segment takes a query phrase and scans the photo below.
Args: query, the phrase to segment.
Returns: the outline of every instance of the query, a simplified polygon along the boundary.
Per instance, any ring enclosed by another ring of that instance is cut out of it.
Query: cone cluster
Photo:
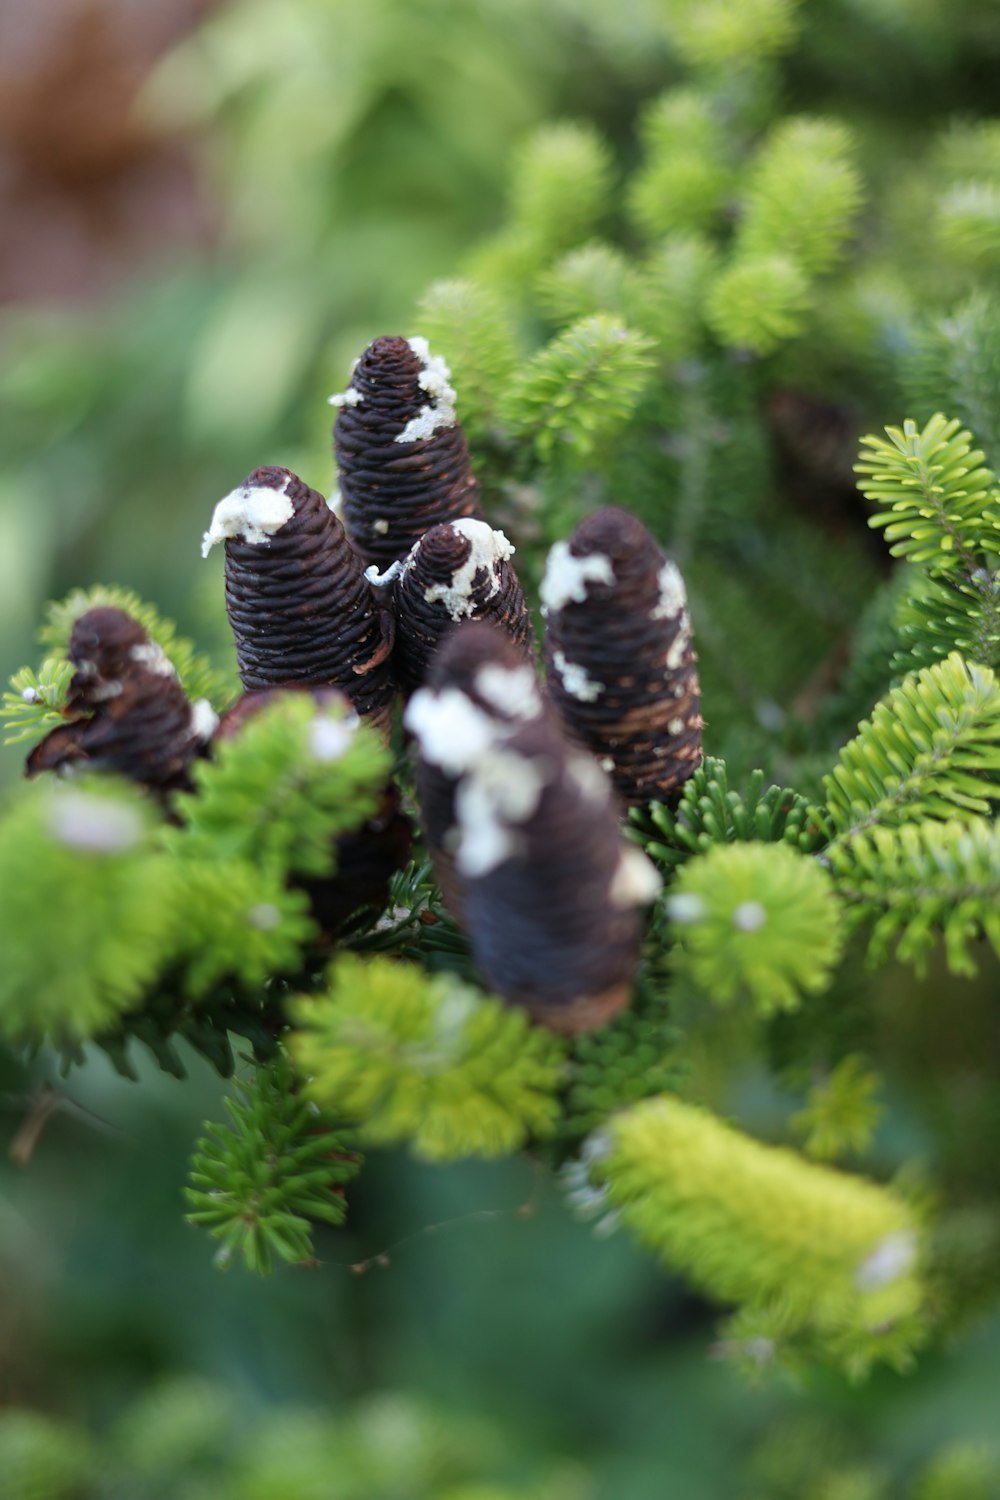
[[[683,580],[639,521],[620,508],[597,511],[551,551],[542,587],[546,683],[536,676],[530,611],[510,559],[515,549],[480,514],[478,492],[446,367],[420,339],[376,338],[356,363],[348,390],[333,398],[343,524],[322,496],[285,468],[259,467],[216,506],[202,551],[224,544],[226,600],[245,696],[221,723],[219,736],[232,734],[281,688],[345,694],[358,714],[388,733],[399,688],[409,699],[404,722],[413,740],[421,821],[445,900],[467,933],[483,977],[501,996],[555,1029],[573,1031],[597,1026],[628,1003],[642,930],[642,909],[655,895],[659,877],[618,829],[622,805],[672,799],[702,758],[698,675]],[[196,710],[139,626],[120,611],[93,610],[73,629],[70,719],[31,753],[32,772],[85,760],[165,790],[188,786],[187,765],[205,747]],[[375,819],[338,844],[338,874],[309,893],[328,932],[360,904],[385,903],[390,875],[409,857],[409,828],[391,786]]]

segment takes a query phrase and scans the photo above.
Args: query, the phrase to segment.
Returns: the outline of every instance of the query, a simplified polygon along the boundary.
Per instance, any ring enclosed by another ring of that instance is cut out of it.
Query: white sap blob
[[[456,790],[455,807],[459,837],[456,848],[456,866],[461,873],[473,878],[483,876],[519,853],[524,845],[524,835],[520,830],[536,810],[546,783],[548,761],[526,757],[508,749],[493,746],[483,753]]]
[[[219,724],[219,718],[212,707],[208,699],[202,698],[193,703],[191,709],[191,730],[195,737],[205,743],[212,738]]]
[[[599,552],[576,558],[572,553],[566,541],[555,542],[549,553],[540,589],[540,600],[546,610],[558,611],[571,601],[584,602],[590,582],[597,582],[614,585],[615,577],[611,559]]]
[[[442,356],[431,356],[427,339],[416,335],[407,341],[411,349],[421,361],[423,369],[418,378],[418,385],[431,398],[396,436],[394,442],[409,443],[428,438],[437,430],[456,425],[456,393],[450,383],[450,369]]]
[[[322,762],[332,762],[340,759],[350,747],[357,723],[349,718],[333,717],[329,715],[318,714],[309,725],[308,744],[310,753],[315,760]]]
[[[384,573],[380,573],[377,564],[369,565],[364,571],[365,579],[375,588],[382,588],[387,587],[393,583],[403,570],[404,565],[401,560],[396,560],[390,564]]]
[[[907,1228],[888,1233],[858,1268],[855,1275],[855,1284],[859,1291],[866,1292],[878,1290],[897,1280],[911,1269],[917,1258],[918,1245],[915,1233]]]
[[[286,493],[290,475],[279,489],[262,486],[245,485],[225,496],[216,506],[209,530],[203,535],[202,556],[206,558],[214,545],[227,539],[238,538],[255,545],[267,544],[271,536],[291,520],[293,513],[293,503]]]
[[[474,678],[476,689],[491,706],[508,718],[523,721],[530,719],[541,712],[542,704],[534,671],[528,664],[512,668],[490,662],[479,669]]]
[[[680,892],[669,897],[666,903],[667,913],[672,921],[685,925],[694,925],[703,919],[707,911],[706,905],[702,897],[694,893]]]
[[[328,404],[338,409],[345,406],[356,407],[364,400],[363,394],[351,385],[345,391],[328,396]]]
[[[142,665],[151,672],[168,677],[177,677],[176,670],[159,645],[151,641],[135,645],[129,652],[130,659]]]
[[[582,665],[568,661],[563,652],[557,649],[553,654],[553,663],[567,693],[581,702],[594,702],[605,689],[605,684],[590,677]]]
[[[768,915],[766,908],[759,901],[749,900],[738,905],[733,912],[732,918],[733,926],[739,931],[750,933],[758,931],[766,924]]]
[[[424,590],[424,599],[430,603],[440,602],[454,621],[470,616],[472,611],[471,592],[476,575],[481,569],[488,573],[487,597],[492,597],[501,588],[498,573],[499,564],[512,556],[515,549],[503,532],[494,530],[485,522],[467,518],[449,523],[453,529],[470,542],[469,558],[454,572],[449,583],[434,584]],[[407,559],[410,566],[419,547],[419,541]]]
[[[662,887],[662,879],[650,860],[636,846],[626,845],[623,849],[611,883],[609,898],[612,905],[621,908],[649,905],[657,897]]]
[[[420,688],[412,696],[404,713],[404,725],[417,738],[423,758],[452,776],[459,776],[468,770],[496,739],[497,727],[491,719],[457,688],[434,689]]]
[[[70,792],[54,798],[50,811],[49,826],[53,837],[66,848],[87,853],[108,854],[122,852],[134,846],[141,839],[143,828],[142,819],[135,809],[109,799],[80,792]]]
[[[680,619],[675,637],[667,653],[665,660],[667,668],[671,670],[677,670],[681,664],[690,642],[690,618],[688,612],[684,609]]]
[[[658,576],[659,602],[652,612],[652,618],[673,618],[686,606],[687,600],[686,589],[682,576],[674,563],[668,559],[660,570]]]

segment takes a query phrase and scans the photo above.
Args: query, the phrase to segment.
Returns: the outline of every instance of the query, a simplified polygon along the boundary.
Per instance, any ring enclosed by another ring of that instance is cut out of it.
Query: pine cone
[[[466,517],[481,517],[477,482],[471,470],[466,437],[455,415],[455,394],[448,382],[449,370],[442,359],[430,355],[425,339],[394,337],[378,337],[365,351],[354,368],[347,392],[329,399],[339,408],[334,427],[335,455],[339,469],[344,524],[352,546],[365,562],[384,570],[407,555],[413,545],[433,525]]]
[[[341,527],[322,496],[285,468],[262,467],[250,474],[242,486],[219,502],[203,544],[204,556],[217,541],[225,541],[226,604],[235,637],[240,675],[245,689],[256,690],[288,684],[337,686],[349,696],[358,712],[386,727],[391,717],[394,694],[390,660],[393,638],[392,617],[379,606]]]
[[[459,744],[457,761],[451,758],[449,710],[457,716],[456,729],[476,730],[483,745],[546,712],[533,665],[527,664],[511,640],[490,623],[469,621],[457,624],[431,662],[427,687],[415,693],[404,715],[404,723],[422,745],[415,772],[417,796],[425,838],[445,902],[458,921],[462,921],[461,896],[455,876],[449,838],[455,824],[454,795],[466,751]]]
[[[494,531],[483,521],[466,519],[434,526],[415,544],[393,583],[396,626],[395,667],[403,692],[411,692],[426,680],[431,658],[459,620],[480,619],[495,625],[513,642],[522,660],[533,665],[532,619],[516,574],[508,560],[514,549],[502,532]]]
[[[217,720],[205,700],[193,705],[181,687],[174,668],[137,621],[122,610],[104,606],[88,611],[73,624],[67,658],[78,668],[70,682],[66,714],[84,715],[54,729],[30,752],[26,768],[29,776],[74,765],[115,772],[163,794],[191,788],[188,767],[213,731]]]
[[[370,906],[381,910],[387,904],[391,875],[405,867],[410,854],[412,835],[410,822],[400,810],[400,795],[394,783],[389,781],[383,791],[377,811],[358,828],[335,838],[336,860],[334,871],[328,877],[298,877],[293,883],[307,893],[314,918],[326,935],[333,936],[360,907]],[[270,689],[244,694],[221,718],[214,742],[235,737],[259,711],[279,699],[284,691],[310,691],[319,708],[337,704],[349,707],[348,700],[335,689]]]
[[[569,746],[556,722],[514,691],[513,676],[483,675],[482,640],[472,639],[481,626],[462,626],[444,646],[433,669],[437,685],[413,696],[406,719],[419,741],[418,791],[430,847],[450,861],[449,878],[477,963],[490,986],[511,1003],[524,1006],[534,1018],[559,1031],[591,1030],[628,1004],[642,930],[638,907],[652,899],[660,882],[645,856],[622,839],[609,781],[590,757]],[[452,654],[461,658],[454,676],[449,668]]]
[[[625,510],[607,507],[584,520],[567,543],[559,542],[551,551],[541,589],[545,626],[547,692],[572,736],[595,755],[610,774],[621,797],[630,805],[669,799],[700,764],[702,753],[699,685],[683,578],[639,521]]]

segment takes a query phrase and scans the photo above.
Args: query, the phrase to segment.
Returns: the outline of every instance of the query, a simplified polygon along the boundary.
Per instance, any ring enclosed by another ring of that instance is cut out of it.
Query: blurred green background
[[[532,126],[551,117],[593,120],[629,167],[640,107],[681,76],[661,0],[244,0],[221,6],[189,0],[6,0],[0,7],[0,676],[34,657],[33,632],[44,601],[77,584],[112,580],[135,587],[226,659],[220,558],[201,564],[198,545],[214,501],[259,463],[287,464],[327,494],[334,487],[326,394],[343,386],[352,358],[378,332],[413,332],[413,306],[428,281],[454,272],[476,239],[501,224],[510,151]],[[0,1167],[0,1423],[23,1455],[22,1478],[0,1475],[0,1496],[36,1500],[76,1493],[59,1472],[59,1443],[85,1445],[106,1494],[281,1500],[336,1500],[339,1495],[721,1500],[874,1500],[883,1495],[983,1497],[999,1493],[975,1445],[994,1441],[1000,1386],[1000,1323],[978,1326],[905,1377],[883,1374],[858,1390],[831,1376],[751,1383],[713,1345],[713,1313],[618,1236],[594,1238],[528,1162],[428,1170],[401,1155],[375,1157],[352,1190],[348,1229],[319,1235],[322,1264],[257,1283],[241,1271],[215,1272],[207,1243],[181,1221],[181,1184],[197,1121],[219,1113],[219,1081],[193,1056],[185,1083],[146,1067],[140,1087],[120,1080],[96,1054],[63,1085],[51,1118],[30,1068],[0,1077],[3,1129],[16,1157]],[[1000,59],[1000,7],[988,0],[811,0],[799,42],[771,79],[786,107],[839,113],[864,135],[883,185],[902,181],[914,143],[954,117],[990,115]],[[887,1158],[930,1150],[902,1103]],[[765,1127],[776,1101],[748,1077],[746,1111]],[[0,751],[0,782],[18,777],[18,749]],[[36,1428],[12,1413],[30,1409],[62,1425]],[[899,420],[899,410],[869,410],[870,424]]]

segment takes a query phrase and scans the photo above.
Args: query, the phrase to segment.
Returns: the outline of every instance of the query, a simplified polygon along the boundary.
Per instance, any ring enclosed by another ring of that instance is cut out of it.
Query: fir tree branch
[[[862,477],[858,484],[866,498],[881,507],[868,524],[883,528],[892,554],[925,566],[933,574],[963,574],[971,584],[985,586],[986,559],[1000,549],[1000,509],[994,473],[983,463],[983,454],[972,449],[972,436],[956,419],[948,420],[938,412],[920,431],[910,419],[901,428],[886,428],[887,440],[873,435],[865,436],[856,470]]]
[[[590,1176],[619,1210],[623,1224],[670,1266],[682,1271],[714,1298],[764,1312],[775,1309],[785,1330],[807,1329],[853,1372],[861,1373],[873,1359],[905,1364],[926,1334],[925,1296],[917,1268],[919,1241],[917,1226],[907,1206],[886,1189],[749,1139],[701,1109],[661,1096],[621,1113],[592,1143]]]
[[[659,802],[630,812],[630,834],[653,860],[668,870],[682,866],[692,855],[706,852],[716,844],[747,841],[784,842],[806,853],[816,851],[829,837],[821,814],[793,789],[767,785],[763,771],[752,771],[743,794],[729,787],[726,763],[709,755],[685,784],[675,808]]]
[[[302,1096],[286,1058],[280,1054],[270,1066],[258,1067],[247,1078],[237,1080],[233,1095],[225,1100],[228,1124],[204,1124],[205,1135],[198,1141],[185,1194],[192,1207],[186,1217],[221,1241],[215,1264],[225,1268],[240,1257],[248,1269],[264,1276],[272,1270],[275,1257],[294,1264],[309,1261],[313,1257],[312,1222],[341,1225],[346,1213],[342,1185],[356,1174],[361,1164],[353,1134],[339,1121]]]
[[[391,768],[391,756],[374,731],[346,709],[333,705],[318,707],[309,693],[288,693],[253,716],[237,736],[219,742],[214,760],[198,762],[192,767],[195,791],[177,802],[185,824],[163,834],[169,848],[184,859],[238,859],[284,871],[316,876],[329,875],[336,862],[335,836],[359,826],[375,809]]]
[[[875,708],[871,720],[862,722],[857,736],[843,748],[838,764],[825,780],[829,819],[840,842],[879,825],[984,813],[999,790],[995,774],[1000,770],[1000,684],[989,668],[966,664],[956,652],[946,659],[909,677]]]
[[[165,962],[176,933],[173,871],[153,846],[149,805],[130,785],[92,780],[69,787],[48,782],[28,789],[8,811],[0,826],[0,944],[5,956],[0,969],[0,1034],[16,1042],[38,1042],[47,1037],[72,1044],[112,1026],[120,1014],[136,1004]]]
[[[828,875],[817,863],[784,844],[719,844],[685,864],[664,902],[677,943],[673,964],[720,1006],[748,994],[761,1016],[797,1007],[803,994],[819,993],[829,984],[842,941],[840,913]]]
[[[852,1054],[842,1059],[833,1070],[815,1082],[804,1108],[791,1118],[792,1128],[803,1137],[803,1148],[808,1156],[821,1161],[832,1161],[848,1153],[860,1154],[868,1149],[876,1125],[882,1110],[875,1097],[881,1080],[860,1055]]]
[[[345,954],[333,965],[326,994],[293,1000],[290,1010],[295,1028],[289,1045],[302,1073],[309,1078],[308,1093],[324,1105],[360,1122],[361,1138],[374,1145],[410,1139],[416,1154],[429,1160],[446,1160],[469,1155],[498,1156],[516,1151],[531,1134],[548,1135],[556,1124],[555,1096],[565,1070],[561,1045],[551,1034],[529,1024],[524,1014],[484,997],[448,975],[428,976],[413,966],[376,958],[367,962]]]
[[[579,463],[589,461],[627,424],[650,380],[653,365],[651,341],[631,331],[604,313],[580,320],[540,351],[519,371],[505,393],[501,409],[504,422],[514,433],[531,437],[538,457],[544,462],[558,462],[562,457]]]
[[[3,743],[12,744],[41,736],[60,722],[74,668],[68,661],[47,657],[37,673],[29,667],[21,668],[10,680],[10,689],[5,692],[0,703],[0,721],[6,721],[7,730]]]
[[[939,935],[943,936],[948,963],[954,973],[969,976],[977,971],[969,946],[982,935],[1000,955],[1000,827],[983,817],[964,821],[924,822],[893,828],[878,827],[832,844],[827,854],[838,894],[858,920],[872,924],[868,958],[873,965],[884,961],[894,947],[897,957],[923,973]]]
[[[418,305],[418,325],[433,347],[446,358],[457,393],[459,416],[472,444],[487,433],[496,420],[498,395],[512,376],[519,358],[514,322],[497,293],[468,279],[450,279],[433,283]]]

